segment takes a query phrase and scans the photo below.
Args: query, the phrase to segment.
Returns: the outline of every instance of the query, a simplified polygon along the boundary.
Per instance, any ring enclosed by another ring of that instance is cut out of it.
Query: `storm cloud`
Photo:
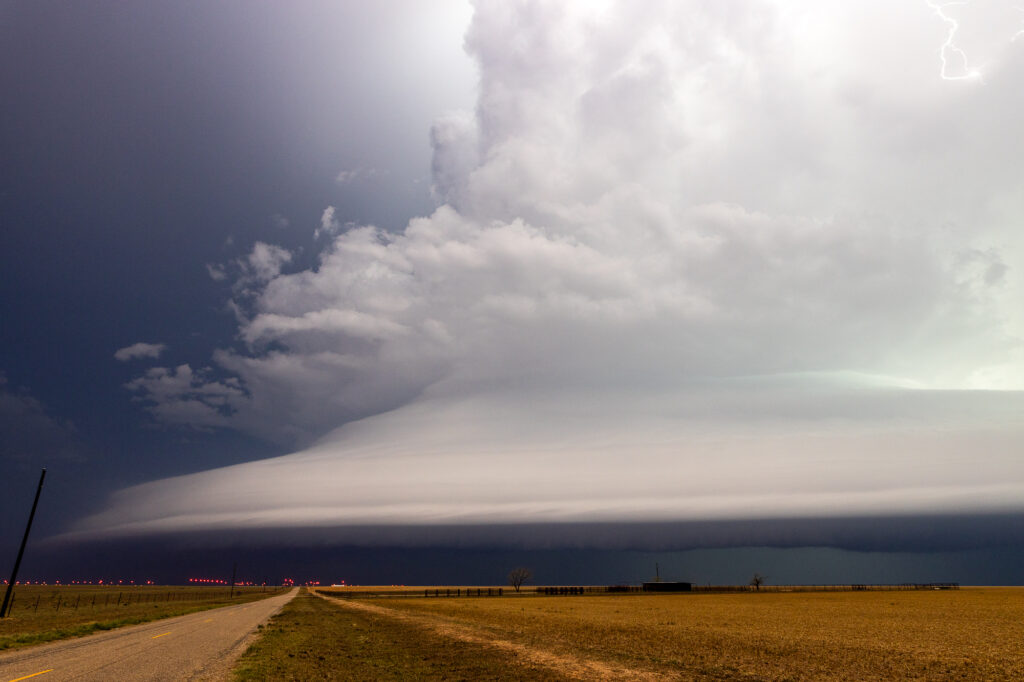
[[[608,3],[600,7],[537,3],[479,3],[464,42],[481,74],[476,110],[442,115],[432,129],[434,213],[412,219],[402,232],[345,224],[338,208],[327,206],[314,230],[326,244],[312,269],[290,268],[292,253],[262,242],[234,263],[239,346],[214,351],[210,367],[151,368],[128,385],[163,422],[233,429],[296,447],[295,454],[136,486],[114,496],[108,509],[79,524],[80,532],[120,534],[193,529],[646,522],[930,513],[1001,513],[1019,510],[1024,474],[1013,447],[1020,442],[1024,376],[1020,342],[1022,180],[1017,115],[1023,105],[1024,45],[980,7],[961,10],[963,51],[979,64],[976,77],[950,80],[948,24],[926,3],[773,3]]]

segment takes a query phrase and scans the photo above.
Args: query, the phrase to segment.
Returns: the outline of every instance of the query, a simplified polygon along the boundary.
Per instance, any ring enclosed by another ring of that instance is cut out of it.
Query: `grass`
[[[304,590],[263,628],[263,636],[239,660],[234,670],[236,681],[269,680],[399,680],[422,679],[471,680],[555,680],[562,679],[544,667],[529,664],[519,665],[513,655],[487,647],[448,639],[392,618],[345,610]]]
[[[274,595],[272,588],[236,588],[234,599],[229,598],[229,588],[216,587],[146,586],[32,586],[16,586],[13,606],[8,617],[0,620],[0,650],[22,647],[56,640],[87,635],[95,632],[263,598]]]

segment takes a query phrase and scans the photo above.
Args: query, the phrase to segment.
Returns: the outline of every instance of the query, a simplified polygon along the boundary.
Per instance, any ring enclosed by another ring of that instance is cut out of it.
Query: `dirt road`
[[[248,646],[257,628],[293,597],[298,590],[294,589],[285,594],[258,601],[215,609],[123,628],[89,636],[0,654],[0,682],[30,679],[34,682],[83,681],[136,681],[219,680],[226,677],[234,661]]]
[[[558,679],[603,680],[623,680],[647,682],[679,678],[661,673],[631,668],[615,663],[556,653],[534,646],[527,646],[502,637],[485,628],[474,627],[466,623],[456,623],[453,619],[437,614],[404,612],[351,599],[342,599],[326,596],[317,592],[315,594],[341,608],[371,613],[418,626],[445,637],[469,643],[490,647],[513,654],[514,659],[551,669]]]

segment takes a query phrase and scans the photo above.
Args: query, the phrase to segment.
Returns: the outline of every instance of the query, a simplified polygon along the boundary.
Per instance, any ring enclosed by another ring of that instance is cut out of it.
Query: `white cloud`
[[[376,177],[379,173],[376,169],[359,167],[359,168],[341,170],[337,175],[335,179],[336,183],[340,185],[348,185],[360,180],[368,179]]]
[[[396,235],[369,226],[342,230],[333,205],[324,210],[316,236],[332,237],[314,269],[281,275],[288,252],[261,244],[245,265],[250,296],[236,301],[247,351],[218,351],[213,360],[237,382],[225,408],[203,413],[203,378],[155,374],[134,387],[157,406],[176,405],[176,420],[230,427],[304,445],[341,424],[346,426],[304,454],[241,468],[257,489],[269,471],[309,471],[312,461],[365,492],[359,507],[325,512],[324,518],[408,519],[433,507],[432,518],[598,518],[598,510],[649,509],[655,515],[806,513],[817,510],[968,508],[984,496],[1010,501],[1022,476],[1003,446],[1021,434],[992,401],[963,389],[1021,389],[1022,199],[1017,112],[1023,104],[1024,50],[997,49],[979,82],[943,81],[937,53],[947,33],[926,3],[750,3],[613,3],[597,14],[584,6],[481,4],[465,41],[482,68],[476,113],[445,116],[434,128],[434,194],[443,205]],[[660,441],[622,395],[650,408],[650,396],[664,397],[674,424]],[[282,492],[281,518],[299,519],[318,497],[297,496],[298,483]],[[195,508],[211,511],[222,474],[199,475]],[[664,481],[633,472],[632,462],[669,470],[687,497],[673,500]],[[548,395],[588,409],[571,422],[552,420]],[[438,486],[420,505],[401,507],[417,476]],[[846,392],[864,376],[892,377],[878,395]],[[559,472],[585,471],[580,487],[562,477],[545,497],[544,466]],[[827,376],[839,385],[806,394],[798,390],[807,376]],[[896,395],[918,410],[891,422],[877,405],[897,408]],[[770,438],[744,436],[750,419],[772,426]],[[459,473],[453,488],[438,481],[431,464]],[[756,392],[745,381],[765,375],[779,378]],[[978,451],[992,453],[984,468],[965,466]],[[383,482],[388,471],[409,473],[388,490]],[[974,415],[966,422],[947,419],[959,409]],[[624,487],[614,503],[604,504],[620,479]],[[930,389],[907,398],[903,385]],[[510,479],[498,475],[523,462]],[[711,496],[691,505],[696,490]]]
[[[294,254],[283,247],[256,241],[250,253],[227,264],[208,263],[204,266],[213,281],[223,281],[229,278],[229,272],[235,277],[234,290],[244,294],[251,294],[253,289],[280,275],[282,268],[293,260]]]
[[[252,251],[242,264],[247,273],[258,281],[268,281],[276,277],[280,274],[282,266],[291,261],[293,255],[283,248],[258,241],[254,246]]]
[[[209,380],[209,370],[194,371],[187,363],[174,368],[151,368],[143,375],[127,383],[125,387],[144,396],[145,401],[151,403],[151,412],[162,421],[171,424],[182,424],[201,428],[229,426],[230,418],[246,395],[235,377],[221,381]]]
[[[335,206],[328,206],[323,212],[321,218],[319,227],[314,232],[314,238],[318,239],[323,235],[328,236],[332,236],[337,234],[341,228],[339,221],[335,218],[336,210]]]
[[[115,359],[123,362],[141,358],[146,358],[157,359],[168,347],[164,344],[156,344],[139,342],[119,349],[114,354]]]
[[[228,278],[224,267],[220,264],[208,263],[205,266],[210,278],[215,281],[223,281]]]

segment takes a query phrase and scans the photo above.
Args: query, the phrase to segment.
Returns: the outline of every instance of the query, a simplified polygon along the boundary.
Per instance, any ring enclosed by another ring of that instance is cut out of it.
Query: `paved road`
[[[257,601],[126,627],[81,638],[56,642],[0,654],[0,682],[29,679],[33,682],[84,681],[145,681],[218,680],[226,678],[234,661],[248,646],[258,625],[266,621],[292,598],[298,590],[294,589],[285,594]]]

